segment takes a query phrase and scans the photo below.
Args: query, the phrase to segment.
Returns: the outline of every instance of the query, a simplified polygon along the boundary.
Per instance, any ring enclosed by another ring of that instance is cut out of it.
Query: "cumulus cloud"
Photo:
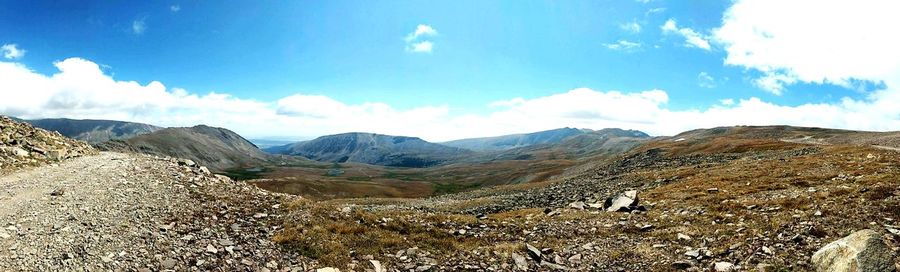
[[[615,43],[602,44],[607,48],[613,50],[619,50],[628,51],[637,49],[641,47],[641,43],[636,42],[632,42],[625,40],[620,40]]]
[[[661,29],[664,34],[674,34],[682,36],[685,40],[685,46],[698,48],[709,51],[711,47],[707,37],[690,28],[679,28],[675,20],[673,19],[668,19],[661,27]]]
[[[140,18],[142,19],[134,20],[132,23],[132,32],[139,35],[144,33],[146,29],[146,25],[145,20],[147,18]]]
[[[9,59],[18,59],[24,57],[26,50],[20,49],[18,48],[17,44],[4,44],[1,48],[0,46],[0,51],[2,51],[4,58]]]
[[[856,80],[884,82],[893,87],[900,83],[900,42],[894,26],[900,25],[900,16],[896,16],[897,4],[891,1],[776,1],[762,0],[758,1],[737,1],[724,13],[722,26],[713,32],[715,39],[722,44],[727,54],[725,64],[757,70],[762,75],[754,82],[762,88],[776,94],[782,93],[787,85],[799,83],[834,84],[851,88]],[[796,19],[799,12],[803,12],[803,20]]]
[[[415,30],[407,35],[404,39],[406,42],[406,50],[410,52],[419,53],[431,53],[434,45],[432,41],[428,39],[435,36],[439,34],[433,27],[423,24],[419,24]]]

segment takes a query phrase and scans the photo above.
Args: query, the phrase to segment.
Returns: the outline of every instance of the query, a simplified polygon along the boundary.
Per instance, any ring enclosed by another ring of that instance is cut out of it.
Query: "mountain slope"
[[[538,144],[559,142],[568,137],[585,133],[581,130],[572,128],[562,128],[558,129],[530,133],[506,135],[493,137],[473,138],[456,140],[440,143],[449,146],[463,148],[475,151],[497,151]]]
[[[85,141],[92,144],[113,140],[127,139],[139,135],[151,133],[162,129],[162,128],[147,124],[107,120],[80,120],[59,118],[61,119],[46,119],[24,120],[36,127],[52,131],[56,131],[65,136],[71,138]]]
[[[58,133],[34,127],[27,123],[19,122],[4,116],[0,116],[0,172],[4,172],[25,166],[35,166],[84,155],[96,154],[96,150],[86,143],[64,137]]]
[[[239,135],[227,129],[200,125],[192,127],[169,128],[123,140],[117,140],[99,144],[98,147],[104,150],[127,151],[132,151],[149,154],[189,159],[194,161],[213,170],[218,171],[240,167],[255,166],[265,163],[271,156],[261,151],[254,145]]]
[[[428,142],[415,137],[394,136],[368,133],[346,133],[334,135],[323,136],[313,140],[295,143],[290,145],[273,147],[266,150],[271,153],[300,156],[319,161],[338,162],[355,162],[386,166],[409,167],[429,167],[460,158],[473,152],[466,150]]]

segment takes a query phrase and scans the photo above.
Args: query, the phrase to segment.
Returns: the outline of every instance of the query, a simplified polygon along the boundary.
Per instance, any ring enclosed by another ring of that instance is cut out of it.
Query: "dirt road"
[[[299,267],[288,262],[297,259],[282,252],[271,240],[277,222],[282,196],[273,196],[251,186],[205,173],[197,167],[182,166],[173,160],[154,159],[146,156],[115,153],[102,153],[98,155],[67,160],[59,164],[24,170],[0,177],[0,271],[52,271],[67,270],[90,271],[125,270],[153,271],[168,270],[257,270],[263,268],[275,271]]]

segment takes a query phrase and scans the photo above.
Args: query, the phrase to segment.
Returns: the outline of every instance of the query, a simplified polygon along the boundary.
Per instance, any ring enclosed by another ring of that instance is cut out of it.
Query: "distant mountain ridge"
[[[88,143],[95,144],[111,140],[119,140],[131,138],[136,136],[151,133],[160,130],[164,128],[146,124],[120,121],[106,120],[83,120],[60,118],[46,119],[24,120],[23,121],[40,128],[52,131],[56,131],[67,137],[88,142]]]
[[[354,162],[386,166],[409,167],[428,167],[437,165],[460,158],[473,152],[465,149],[446,146],[425,141],[416,137],[395,136],[369,133],[355,132],[324,136],[308,141],[298,142],[290,145],[278,146],[266,149],[270,153],[300,156],[319,161],[338,162]]]
[[[591,130],[570,128],[564,128],[521,134],[516,134],[492,137],[462,139],[453,141],[443,142],[444,145],[462,148],[477,151],[499,151],[525,147],[535,145],[560,143],[571,137],[595,132]],[[645,138],[650,136],[645,133],[640,131],[610,128],[596,131],[597,134],[601,134],[613,137],[622,137]]]
[[[216,171],[221,171],[227,169],[260,165],[268,161],[270,156],[260,150],[253,144],[239,135],[227,129],[212,127],[204,125],[200,125],[192,127],[166,128],[149,134],[140,135],[126,140],[114,140],[96,145],[102,150],[123,151],[130,151],[163,156],[168,156],[189,159]]]

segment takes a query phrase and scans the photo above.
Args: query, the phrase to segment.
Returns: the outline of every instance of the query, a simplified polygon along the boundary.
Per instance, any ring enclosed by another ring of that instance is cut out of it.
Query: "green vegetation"
[[[249,180],[263,178],[265,173],[271,171],[271,169],[263,167],[256,167],[252,168],[235,168],[226,170],[224,173],[220,173],[232,179],[237,180]]]
[[[471,183],[467,184],[451,183],[433,183],[434,191],[433,195],[439,195],[455,193],[463,191],[475,189],[481,187],[482,183]]]

